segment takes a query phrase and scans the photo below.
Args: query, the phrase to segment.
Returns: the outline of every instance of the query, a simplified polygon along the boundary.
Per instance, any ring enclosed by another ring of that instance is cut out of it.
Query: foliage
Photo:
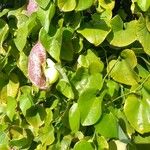
[[[35,0],[34,11],[27,1],[13,0],[15,1],[4,0],[0,5],[0,150],[18,149],[39,150],[67,150],[69,149],[80,150],[84,149],[91,150],[97,149],[102,150],[118,148],[119,150],[126,149],[138,149],[139,144],[149,144],[150,138],[150,43],[150,0],[56,0]],[[37,50],[41,48],[46,52],[42,61],[42,53]],[[41,82],[41,77],[44,82],[44,88],[40,88]],[[37,46],[37,41],[40,46]]]

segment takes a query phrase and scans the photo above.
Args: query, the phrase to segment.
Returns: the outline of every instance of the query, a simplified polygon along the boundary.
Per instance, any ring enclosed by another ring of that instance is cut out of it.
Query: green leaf
[[[100,73],[96,73],[91,75],[89,75],[88,70],[82,67],[80,67],[76,72],[71,81],[75,87],[76,89],[79,93],[80,94],[85,90],[90,88],[94,88],[95,90],[99,90],[101,89],[103,85],[102,76]]]
[[[7,36],[9,28],[5,21],[2,19],[0,19],[0,50],[2,47],[3,43]],[[0,53],[1,53],[1,52],[0,51]]]
[[[22,71],[25,76],[27,77],[28,73],[28,56],[26,56],[26,54],[22,51],[21,50],[19,58],[17,62],[17,64],[18,68]]]
[[[127,98],[125,102],[124,109],[125,114],[127,118],[127,119],[134,128],[137,131],[142,134],[148,132],[150,132],[150,125],[149,127],[150,122],[149,118],[150,110],[150,94],[146,92],[144,88],[142,91],[143,95],[143,98],[140,97],[134,94],[129,95]]]
[[[87,54],[85,55],[80,55],[78,59],[78,60],[79,67],[82,66],[86,68],[89,68],[91,74],[98,73],[103,71],[104,65],[103,63],[97,55],[96,57],[96,54],[92,51],[89,49],[88,51],[87,49]]]
[[[21,24],[16,32],[16,38],[14,40],[16,46],[19,51],[23,51],[24,48],[26,44],[28,35],[30,34],[33,28],[37,25],[36,20],[36,16],[34,13],[32,16],[28,18],[28,19],[25,23]]]
[[[137,60],[135,55],[133,51],[128,49],[127,49],[123,51],[122,51],[119,59],[117,60],[112,60],[109,62],[107,70],[110,75],[115,81],[125,84],[129,85],[133,85],[138,84],[136,83],[140,80],[139,79],[137,75],[133,69],[134,69],[134,68],[137,64]]]
[[[70,99],[73,99],[74,98],[74,94],[70,83],[69,83],[63,79],[61,79],[58,83],[56,89],[57,87],[58,92],[59,91],[65,96]]]
[[[9,142],[9,138],[7,134],[2,130],[0,128],[0,149],[3,150],[7,150],[10,148],[8,146]]]
[[[18,77],[16,74],[12,73],[10,75],[9,83],[7,85],[7,96],[10,96],[15,98],[18,92],[19,88],[19,83],[20,85]]]
[[[27,111],[32,105],[33,107],[33,102],[32,97],[28,94],[22,94],[19,98],[19,106],[24,116],[26,116]]]
[[[77,142],[74,147],[73,150],[84,150],[82,149],[90,150],[94,150],[94,149],[90,143],[91,142],[84,141],[86,140],[82,140],[78,142]]]
[[[60,10],[65,11],[65,12],[74,10],[76,6],[76,0],[58,0],[57,3]]]
[[[146,22],[144,18],[144,17],[141,16],[139,20],[138,19],[137,30],[137,36],[139,41],[142,45],[144,49],[145,52],[150,55],[150,46],[148,42],[149,40],[150,42],[150,33],[146,27]]]
[[[43,127],[39,130],[39,134],[37,138],[36,139],[37,142],[41,142],[43,146],[44,145],[48,145],[47,146],[53,143],[55,139],[54,134],[54,129],[52,125],[50,125],[48,126]]]
[[[95,126],[96,133],[100,134],[105,137],[108,138],[117,138],[118,136],[118,125],[117,120],[114,115],[110,112],[111,113],[104,113],[97,124]]]
[[[83,35],[88,41],[96,46],[97,46],[103,42],[110,31],[110,27],[108,25],[104,20],[101,20],[98,22],[91,21],[90,23],[85,23],[84,26],[83,26],[78,30],[76,31],[79,33]]]
[[[102,93],[100,97],[97,97],[96,94],[97,90],[90,88],[92,89],[88,89],[84,90],[84,91],[80,96],[78,100],[78,104],[80,112],[81,119],[81,123],[83,126],[87,126],[95,124],[101,116],[102,112],[102,107],[101,109],[103,95]]]
[[[60,145],[61,149],[62,150],[68,150],[72,141],[72,136],[70,135],[66,135],[68,136],[64,136],[62,140]]]
[[[51,0],[36,0],[36,1],[40,7],[44,8],[45,9],[47,7]]]
[[[98,150],[108,150],[109,148],[109,146],[106,139],[102,136],[98,136],[98,134],[96,137],[98,145]]]
[[[94,1],[95,0],[77,0],[77,5],[75,9],[77,11],[81,11],[87,9],[93,5]]]
[[[53,17],[55,13],[55,7],[54,3],[50,3],[48,6],[48,8],[44,9],[43,8],[39,8],[37,12],[37,17],[40,21],[43,27],[48,34],[49,31],[51,20]],[[42,2],[44,1],[38,0]]]
[[[137,3],[139,7],[140,7],[142,11],[147,11],[149,9],[150,5],[150,1],[148,0],[137,0]]]
[[[34,106],[30,107],[27,111],[26,109],[26,117],[27,121],[31,126],[35,128],[39,128],[40,126],[44,124],[44,120],[46,115],[45,109],[41,106],[39,105]]]
[[[108,35],[107,39],[110,44],[114,46],[121,47],[122,47],[126,46],[132,43],[137,40],[136,29],[137,25],[137,21],[135,20],[131,21],[128,23],[123,23],[123,22],[120,16],[118,15],[111,19],[112,32]]]
[[[69,111],[69,121],[70,127],[72,131],[73,132],[77,132],[79,130],[80,124],[80,112],[78,106],[77,102],[76,104],[75,102],[71,107]]]
[[[115,0],[108,0],[110,1],[102,0],[98,0],[100,6],[99,7],[101,6],[102,8],[108,10],[112,10],[114,8],[115,4]]]
[[[16,99],[15,99],[12,97],[8,96],[7,99],[7,108],[6,113],[10,120],[12,121],[16,111],[17,102]]]
[[[40,41],[47,51],[51,56],[53,58],[57,61],[60,62],[60,55],[62,40],[62,36],[63,30],[61,26],[60,28],[58,28],[54,36],[52,37],[49,36],[43,28],[41,29],[39,35]]]

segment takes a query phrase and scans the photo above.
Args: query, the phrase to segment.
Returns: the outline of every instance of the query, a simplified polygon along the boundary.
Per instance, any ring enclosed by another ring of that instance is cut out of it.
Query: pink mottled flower
[[[41,89],[45,89],[47,88],[46,85],[46,78],[44,74],[43,68],[41,68],[45,65],[46,61],[46,52],[44,48],[40,42],[37,42],[32,49],[29,56],[28,67],[28,72],[29,78],[33,84]]]
[[[27,6],[27,12],[30,16],[34,11],[35,13],[38,9],[38,5],[36,1],[34,0],[29,0],[29,2]]]

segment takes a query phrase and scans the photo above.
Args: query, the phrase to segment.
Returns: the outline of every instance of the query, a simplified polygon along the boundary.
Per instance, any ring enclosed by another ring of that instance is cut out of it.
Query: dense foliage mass
[[[149,147],[150,139],[150,52],[150,0],[144,0],[56,0],[30,0],[29,2],[24,0],[3,0],[0,4],[0,150],[26,150],[67,150],[71,149],[76,150],[99,150],[116,149],[120,150],[129,149],[138,149],[142,146],[144,150]]]

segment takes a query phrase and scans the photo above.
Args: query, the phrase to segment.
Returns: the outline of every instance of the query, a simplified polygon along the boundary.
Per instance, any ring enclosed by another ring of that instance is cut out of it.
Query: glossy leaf
[[[137,36],[139,41],[142,45],[144,49],[145,52],[150,55],[150,47],[147,41],[149,41],[150,39],[150,33],[146,27],[146,23],[145,19],[141,16],[139,20],[138,19],[137,30]]]
[[[74,94],[72,89],[71,84],[66,81],[62,79],[61,79],[57,85],[57,90],[61,92],[63,95],[70,99],[73,99],[74,98]]]
[[[150,122],[149,118],[150,110],[150,100],[149,98],[150,94],[146,92],[143,88],[143,98],[141,98],[138,96],[134,94],[128,96],[125,103],[124,110],[126,116],[131,125],[135,128],[135,130],[142,134],[148,132],[150,132],[150,125],[149,127]]]
[[[54,36],[52,37],[49,36],[43,28],[41,30],[39,34],[40,38],[40,41],[47,51],[51,56],[53,58],[57,61],[60,62],[60,55],[61,47],[62,39],[62,35],[63,31],[61,26],[56,32]]]
[[[88,41],[96,46],[97,46],[103,42],[110,31],[110,27],[108,25],[104,20],[100,20],[100,21],[96,23],[94,22],[87,23],[81,28],[77,31],[79,33],[83,35]]]
[[[90,143],[84,140],[77,142],[75,145],[73,150],[83,150],[83,148],[87,150],[94,150],[94,149]]]
[[[123,23],[123,22],[120,16],[115,16],[111,21],[112,31],[107,38],[107,39],[110,43],[111,45],[119,47],[123,47],[128,45],[132,43],[137,40],[136,29],[137,25],[137,21],[135,20],[131,21],[128,23]],[[128,38],[123,38],[126,37]]]
[[[78,62],[79,66],[82,66],[86,68],[89,68],[91,74],[95,73],[102,72],[104,66],[102,62],[98,56],[96,56],[96,54],[92,51],[89,49],[88,51],[87,49],[87,54],[85,55],[80,55],[78,59]],[[91,61],[92,60],[94,61]]]
[[[47,7],[51,0],[41,0],[43,1],[39,0],[36,0],[36,1],[40,7],[44,8],[45,9]]]
[[[79,108],[81,117],[81,123],[83,126],[87,126],[95,124],[101,116],[102,112],[102,107],[101,109],[102,102],[102,98],[104,97],[97,97],[96,94],[96,90],[94,89],[88,89],[86,90],[81,94],[79,98],[78,103]]]
[[[77,102],[76,104],[75,102],[71,107],[69,111],[69,121],[70,127],[73,132],[77,132],[79,130],[80,124],[80,112],[78,106]]]
[[[10,75],[10,79],[8,84],[7,85],[7,96],[10,96],[15,98],[18,92],[19,88],[19,80],[17,75],[12,73]]]
[[[24,94],[20,96],[19,99],[19,106],[24,116],[26,115],[28,109],[32,106],[33,106],[33,101],[30,95]]]
[[[17,102],[15,98],[14,100],[14,98],[9,96],[8,98],[7,96],[7,108],[6,113],[10,120],[12,121],[16,111]]]
[[[57,4],[58,2],[58,8],[59,6],[60,10],[65,11],[65,12],[74,10],[76,6],[76,0],[58,0]]]
[[[107,68],[110,75],[115,81],[125,84],[130,85],[138,84],[137,83],[139,79],[137,75],[134,70],[133,70],[137,63],[136,57],[133,51],[128,49],[123,51],[122,50],[120,61],[119,59],[117,60],[113,60],[109,62],[108,68]]]
[[[137,3],[139,7],[140,7],[142,11],[147,11],[149,9],[150,5],[150,1],[148,0],[137,0]]]
[[[29,35],[32,30],[36,25],[36,21],[35,18],[36,20],[36,15],[32,15],[32,17],[31,17],[23,24],[19,27],[16,34],[16,38],[14,40],[16,46],[19,51],[23,51],[24,48],[26,44],[28,35]],[[21,35],[23,34],[24,36]]]
[[[105,137],[110,138],[117,138],[118,136],[118,125],[117,120],[113,114],[111,113],[104,113],[97,124],[95,126],[96,133],[98,133]]]
[[[46,9],[40,8],[38,9],[37,13],[37,17],[40,21],[43,27],[48,34],[49,31],[51,20],[53,17],[55,13],[55,7],[54,3],[50,3],[48,2],[50,1],[46,1],[50,4],[48,4],[48,7],[44,8]],[[46,3],[43,3],[43,1],[38,0],[41,2],[44,4]]]
[[[75,10],[78,11],[84,10],[90,7],[91,7],[94,2],[94,0],[77,0],[77,5]]]
[[[2,47],[2,45],[4,41],[7,36],[9,28],[5,21],[1,19],[0,20],[0,50]]]

